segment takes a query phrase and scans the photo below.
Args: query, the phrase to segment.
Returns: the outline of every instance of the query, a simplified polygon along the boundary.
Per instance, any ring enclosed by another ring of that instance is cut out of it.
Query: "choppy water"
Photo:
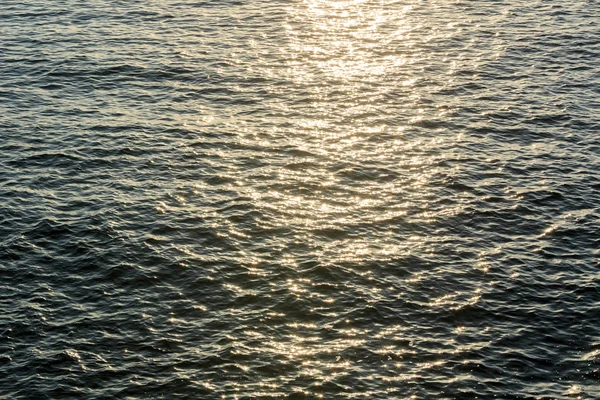
[[[600,4],[596,1],[342,1],[308,0],[22,1],[4,0],[0,6],[0,393],[1,399],[176,399],[402,399],[589,399],[600,398]]]

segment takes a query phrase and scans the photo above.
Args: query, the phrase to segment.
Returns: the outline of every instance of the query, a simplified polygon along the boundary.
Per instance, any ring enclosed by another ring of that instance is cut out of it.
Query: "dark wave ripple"
[[[0,399],[110,398],[236,398],[592,399],[600,397],[600,263],[600,180],[599,7],[596,1],[413,2],[383,1],[270,1],[52,2],[8,0],[0,5],[0,344]]]

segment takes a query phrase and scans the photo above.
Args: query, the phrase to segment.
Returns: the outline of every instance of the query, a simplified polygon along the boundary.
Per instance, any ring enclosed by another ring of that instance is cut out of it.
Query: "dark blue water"
[[[600,7],[597,1],[461,1],[325,0],[189,1],[2,1],[0,11],[0,399],[596,399],[600,397]]]

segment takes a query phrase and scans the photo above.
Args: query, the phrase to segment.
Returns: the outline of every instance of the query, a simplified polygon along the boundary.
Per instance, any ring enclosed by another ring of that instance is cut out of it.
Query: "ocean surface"
[[[415,1],[403,0],[103,0],[1,0],[0,15],[0,399],[600,399],[600,3],[595,0]]]

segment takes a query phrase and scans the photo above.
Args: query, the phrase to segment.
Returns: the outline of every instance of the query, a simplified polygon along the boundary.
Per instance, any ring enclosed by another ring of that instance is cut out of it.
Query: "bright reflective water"
[[[600,5],[595,1],[393,1],[389,0],[197,1],[4,1],[0,12],[0,398],[247,399],[283,398],[366,399],[591,399],[600,397],[600,215],[600,74]]]

